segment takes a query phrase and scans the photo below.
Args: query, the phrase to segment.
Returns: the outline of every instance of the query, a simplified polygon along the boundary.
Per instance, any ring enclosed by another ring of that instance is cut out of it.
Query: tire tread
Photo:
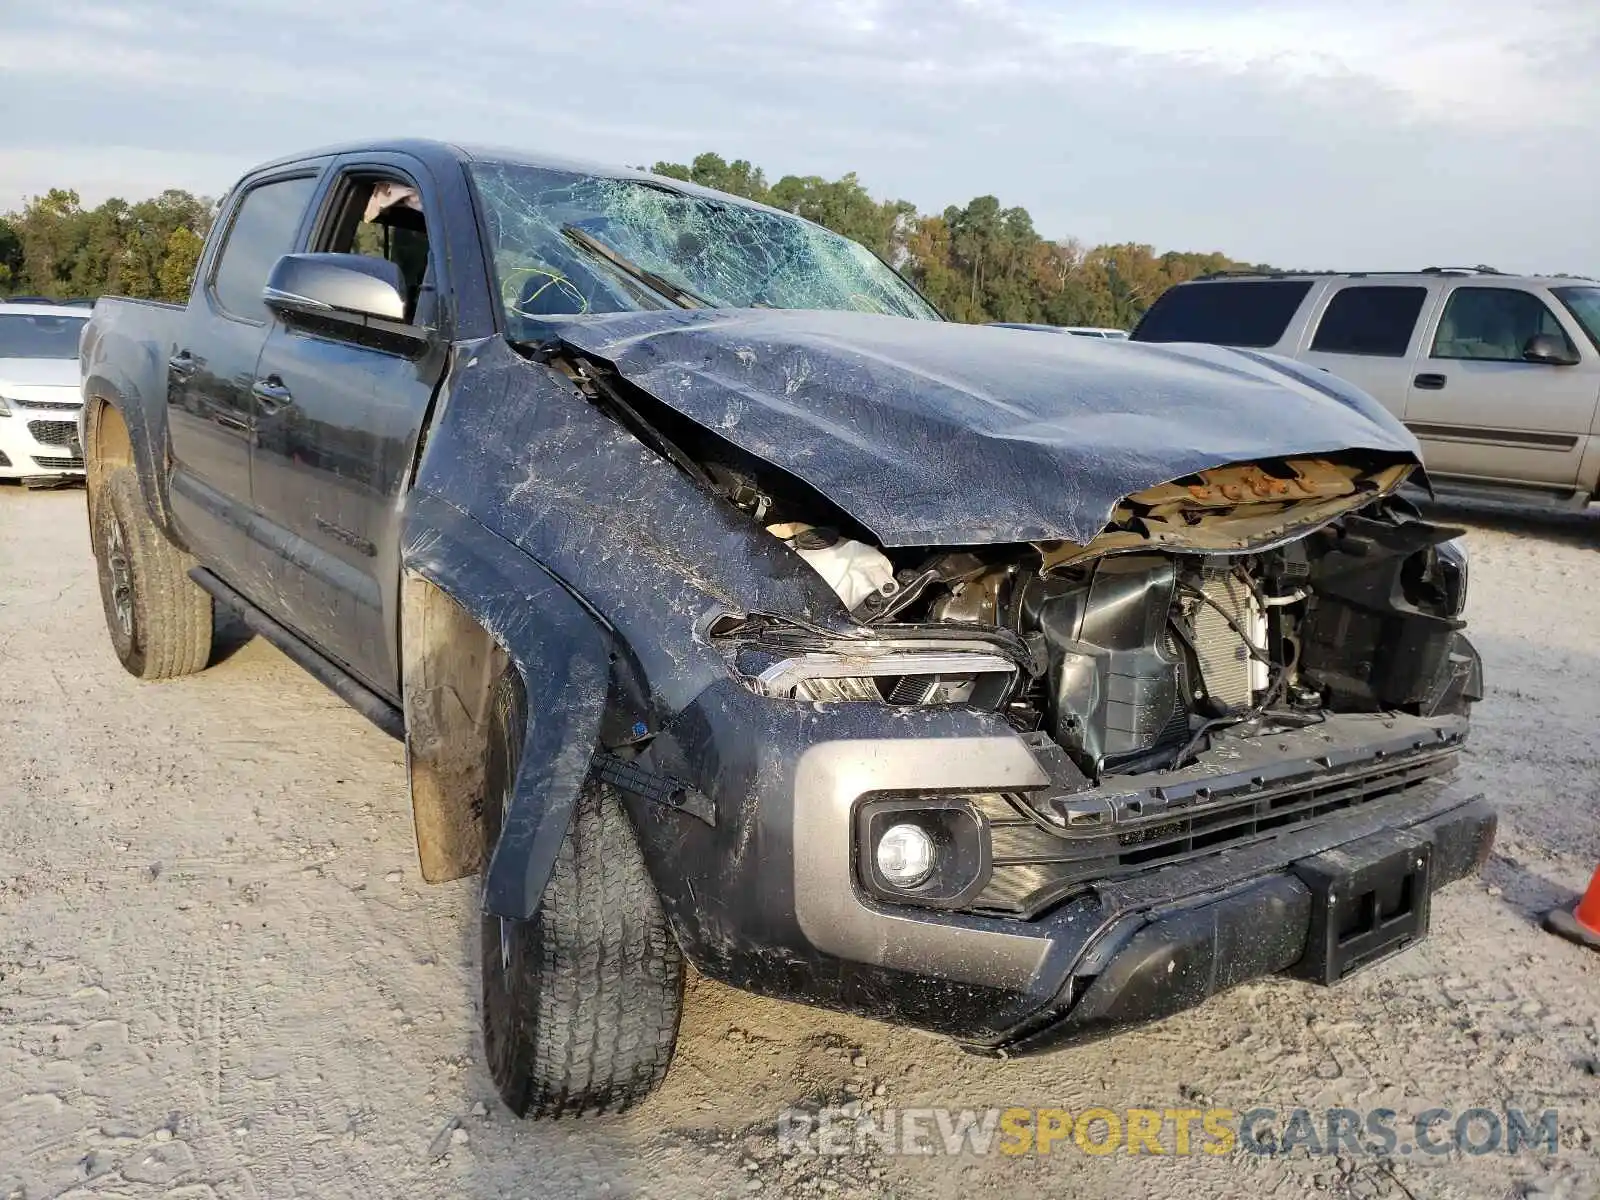
[[[647,871],[631,823],[616,789],[591,777],[577,799],[569,828],[535,917],[516,926],[517,950],[512,959],[513,1043],[491,1049],[491,1069],[504,1100],[517,1114],[546,1117],[625,1110],[647,1096],[664,1078],[674,1053],[682,1003],[684,968],[682,955]],[[492,711],[503,750],[490,758],[493,769],[515,773],[522,723],[520,689],[503,680]],[[498,805],[506,781],[490,779],[486,797],[487,831],[498,834]],[[484,954],[497,952],[498,919],[485,917]],[[486,988],[485,1027],[491,1025]]]
[[[132,466],[118,466],[107,472],[99,502],[111,510],[99,518],[114,517],[122,526],[131,563],[136,644],[119,657],[130,673],[147,680],[171,679],[198,672],[207,666],[212,648],[213,598],[187,576],[194,560],[172,543],[151,519]],[[97,535],[95,549],[98,558],[104,554]],[[107,600],[107,622],[114,619]]]

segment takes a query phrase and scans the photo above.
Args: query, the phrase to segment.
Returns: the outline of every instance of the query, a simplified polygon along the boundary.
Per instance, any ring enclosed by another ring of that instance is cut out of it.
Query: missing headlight
[[[844,700],[873,700],[895,705],[962,704],[988,708],[998,707],[1010,693],[1018,672],[1015,664],[999,655],[979,653],[925,653],[889,651],[876,653],[816,652],[775,661],[756,677],[757,689],[770,696],[817,701]]]
[[[735,675],[745,687],[768,697],[817,702],[866,701],[895,706],[959,705],[998,710],[1014,697],[1021,683],[1038,673],[1025,642],[1007,631],[936,626],[878,626],[871,637],[852,637],[795,625],[774,617],[757,616],[712,627],[710,637],[726,652]]]

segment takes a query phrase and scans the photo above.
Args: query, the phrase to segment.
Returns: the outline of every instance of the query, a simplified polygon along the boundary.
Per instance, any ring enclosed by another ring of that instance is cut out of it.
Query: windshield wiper
[[[694,293],[633,262],[587,232],[569,223],[561,227],[561,233],[569,240],[603,259],[624,274],[668,299],[681,308],[710,308],[711,304]]]

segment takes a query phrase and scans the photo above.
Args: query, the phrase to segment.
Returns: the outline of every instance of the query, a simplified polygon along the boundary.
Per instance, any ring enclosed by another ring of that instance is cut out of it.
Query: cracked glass
[[[928,320],[940,320],[936,311],[880,259],[859,244],[797,217],[724,197],[680,191],[667,182],[598,176],[502,163],[475,163],[471,169],[480,195],[499,294],[513,338],[540,318],[683,307],[849,310]]]

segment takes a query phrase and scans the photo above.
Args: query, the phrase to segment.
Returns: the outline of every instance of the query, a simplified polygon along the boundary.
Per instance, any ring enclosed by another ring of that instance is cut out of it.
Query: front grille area
[[[35,456],[32,460],[36,466],[44,470],[62,471],[63,470],[80,471],[84,470],[85,464],[83,457],[79,456]]]
[[[62,411],[75,412],[83,406],[80,400],[62,402],[52,401],[28,400],[26,401],[17,401],[16,406],[22,410]]]
[[[992,796],[981,803],[990,827],[992,872],[989,882],[971,904],[972,910],[1028,919],[1091,884],[1190,860],[1266,839],[1284,830],[1428,786],[1456,769],[1461,734],[1452,732],[1400,753],[1377,750],[1373,757],[1341,763],[1319,762],[1291,776],[1245,773],[1219,776],[1214,787],[1201,787],[1143,817],[1120,821],[1099,836],[1068,836],[1045,820],[1020,796]]]
[[[75,447],[77,442],[77,427],[75,422],[61,421],[32,421],[27,424],[30,433],[40,444],[67,447]]]

